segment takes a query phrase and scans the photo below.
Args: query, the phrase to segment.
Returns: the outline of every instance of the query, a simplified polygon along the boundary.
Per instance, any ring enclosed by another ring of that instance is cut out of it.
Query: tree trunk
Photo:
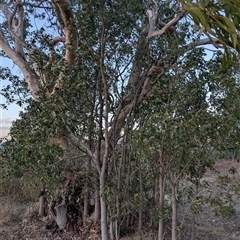
[[[42,184],[42,188],[39,194],[39,216],[43,217],[47,215],[46,206],[46,197],[45,186],[46,185]]]
[[[84,201],[83,214],[83,225],[85,225],[87,220],[87,218],[89,214],[89,207],[88,209],[89,205],[89,200],[87,192],[84,197]]]
[[[175,184],[172,184],[171,202],[172,204],[172,238],[170,239],[175,240],[177,239],[177,206],[176,193],[175,186],[176,188]]]
[[[160,154],[159,159],[160,168],[159,169],[160,176],[159,177],[159,197],[160,213],[160,217],[158,229],[158,240],[163,240],[164,238],[164,203],[164,193],[165,195],[164,188],[164,153],[164,149],[163,149]]]
[[[196,217],[195,212],[192,211],[193,217],[192,215],[191,228],[191,240],[195,240],[196,238],[196,227],[195,225],[196,221]],[[196,187],[195,194],[194,198],[197,198],[198,192],[199,194],[198,184],[196,184]]]
[[[195,219],[195,213],[193,213],[191,224],[192,224],[191,227],[191,240],[195,240],[196,238],[196,234]]]
[[[118,221],[118,218],[115,222],[115,239],[118,240],[119,240],[120,236],[119,219]],[[118,217],[120,213],[119,210],[117,215]]]
[[[114,236],[114,223],[112,220],[109,225],[109,232],[110,238],[111,240],[115,239]],[[111,210],[110,213],[111,215]]]
[[[94,223],[97,223],[100,219],[100,203],[99,199],[100,201],[99,190],[97,189],[95,189],[94,198]]]
[[[82,218],[83,216],[83,225],[85,225],[88,217],[89,215],[89,205],[90,203],[89,194],[90,196],[89,191],[89,176],[91,165],[91,160],[92,159],[88,158],[87,169],[87,173],[86,180],[84,188],[85,195],[84,198],[83,215]]]
[[[67,222],[67,207],[64,205],[58,205],[56,208],[56,221],[58,226],[60,230],[64,230],[66,226]]]
[[[40,195],[39,202],[39,216],[43,217],[47,215],[46,206],[46,198],[43,194],[41,197]]]
[[[158,229],[158,240],[163,240],[164,230],[164,178],[163,174],[162,167],[160,167],[160,171],[159,184],[159,197],[160,213],[160,217]]]
[[[109,239],[108,232],[107,213],[107,205],[104,197],[105,179],[105,171],[102,171],[100,177],[100,194],[101,212],[101,226],[102,240],[107,240]]]
[[[140,206],[142,206],[143,202],[143,191],[142,178],[141,169],[139,172],[140,192],[140,197],[141,195],[140,200],[141,201]],[[142,230],[142,226],[143,218],[142,207],[140,207],[139,212],[139,219],[138,228],[139,234]]]

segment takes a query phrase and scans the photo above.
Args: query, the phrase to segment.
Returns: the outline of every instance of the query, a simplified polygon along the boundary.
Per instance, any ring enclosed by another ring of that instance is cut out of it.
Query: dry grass
[[[35,186],[27,185],[28,179],[14,179],[6,182],[1,182],[0,193],[0,240],[5,239],[3,240],[40,239],[52,240],[59,239],[80,239],[84,240],[86,238],[77,237],[73,238],[70,233],[64,232],[62,233],[50,231],[45,228],[46,224],[43,220],[38,218],[36,214],[31,214],[36,211],[37,207],[36,203],[33,202],[37,200],[38,189]],[[237,214],[227,220],[210,214],[210,210],[206,209],[203,213],[198,216],[196,220],[197,224],[197,231],[196,240],[233,240],[240,239],[240,229],[238,225],[240,221],[240,204],[238,204]],[[240,175],[240,164],[233,161],[228,161],[226,162],[222,161],[216,164],[216,169],[223,174],[227,174],[230,167],[234,167],[238,170],[237,174],[232,177],[235,179],[239,179]],[[156,232],[145,231],[144,233],[123,237],[122,240],[153,240],[157,239]],[[216,173],[209,171],[206,175],[206,180],[210,180],[212,189],[215,189]],[[185,235],[189,235],[188,231]],[[95,238],[87,238],[91,240]],[[183,239],[188,240],[189,238]]]
[[[0,194],[0,207],[1,205],[0,212],[0,217],[1,221],[7,222],[12,221],[17,221],[21,219],[24,215],[27,209],[31,206],[33,201],[37,199],[37,193],[34,187],[30,186],[25,183],[27,182],[22,179],[14,179],[10,180],[7,180],[1,181]]]

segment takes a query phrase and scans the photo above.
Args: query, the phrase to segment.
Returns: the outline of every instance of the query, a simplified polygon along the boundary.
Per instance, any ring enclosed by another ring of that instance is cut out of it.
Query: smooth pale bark
[[[194,212],[192,212],[192,216],[191,225],[192,225],[191,228],[191,240],[196,240],[196,213]],[[199,189],[197,184],[196,186],[195,194],[194,198],[198,198],[197,197],[199,193]]]
[[[107,213],[107,206],[106,202],[104,198],[105,178],[105,174],[102,174],[100,177],[100,193],[101,217],[101,226],[102,240],[107,240],[109,239],[108,230]]]
[[[64,230],[66,226],[67,222],[67,208],[65,204],[65,203],[62,205],[60,205],[56,206],[56,221],[60,230]]]
[[[84,201],[83,214],[82,216],[83,220],[83,225],[85,225],[88,217],[89,215],[89,197],[87,193],[84,197]]]
[[[89,176],[91,167],[91,160],[88,156],[87,162],[86,175],[86,179],[84,187],[84,195],[85,193],[84,198],[83,213],[82,215],[83,225],[85,225],[87,221],[87,219],[89,215],[89,207],[90,201],[89,196],[90,198],[89,190],[90,192],[89,188],[90,180]],[[90,144],[91,145],[91,141]],[[91,148],[91,146],[89,147]]]
[[[101,13],[102,28],[101,35],[100,56],[100,65],[101,81],[103,85],[104,103],[104,113],[103,117],[104,117],[105,140],[103,145],[102,146],[103,154],[100,173],[99,179],[100,185],[100,194],[101,216],[101,226],[102,240],[108,240],[109,238],[108,230],[107,211],[107,206],[105,194],[104,189],[105,191],[105,185],[106,171],[108,163],[109,155],[109,136],[108,129],[109,123],[108,119],[109,115],[109,91],[107,81],[105,77],[105,68],[104,64],[105,52],[106,41],[105,34],[105,25],[103,11]]]
[[[171,197],[172,213],[172,235],[171,239],[174,240],[178,239],[177,238],[177,208],[176,191],[176,186],[173,184],[171,188],[172,192],[171,193]]]
[[[97,223],[99,221],[101,213],[100,204],[100,199],[98,187],[96,187],[94,197],[94,223]]]
[[[143,215],[142,208],[139,209],[138,229],[139,233],[141,233],[143,224]],[[140,201],[143,202],[143,185],[142,178],[141,169],[139,172],[139,182],[140,192],[141,198],[140,196]]]
[[[39,194],[39,216],[43,217],[47,215],[46,202],[46,195],[45,186],[43,182],[42,184],[42,188]]]
[[[160,157],[160,168],[159,185],[159,197],[160,213],[160,217],[158,229],[158,240],[163,240],[164,234],[164,179],[163,164],[163,160],[161,156]]]
[[[47,215],[46,208],[46,197],[43,195],[39,197],[39,216],[43,217]]]
[[[196,225],[196,218],[194,212],[193,214],[191,222],[191,226],[192,224],[191,229],[191,240],[196,240],[196,228],[195,223]]]

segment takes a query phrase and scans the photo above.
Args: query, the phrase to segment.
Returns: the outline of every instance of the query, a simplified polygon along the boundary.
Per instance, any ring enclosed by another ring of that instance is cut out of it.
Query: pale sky
[[[11,127],[12,121],[17,119],[19,115],[19,111],[23,110],[18,106],[16,104],[12,104],[8,106],[8,110],[7,110],[0,108],[0,138],[6,137],[8,135],[10,127]],[[12,72],[13,70],[17,75],[19,72],[11,61],[5,58],[1,57],[0,58],[0,66],[4,67],[8,66]],[[10,83],[6,80],[4,80],[0,79],[0,91],[6,84]],[[1,104],[5,103],[5,100],[3,96],[1,94],[0,97],[0,102]]]

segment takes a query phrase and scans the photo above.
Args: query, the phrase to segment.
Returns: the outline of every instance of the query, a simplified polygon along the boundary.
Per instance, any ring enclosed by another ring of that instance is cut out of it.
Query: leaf
[[[233,21],[234,24],[237,29],[240,30],[240,17],[238,16],[234,16]],[[240,14],[240,13],[239,12],[239,14]]]
[[[202,27],[199,32],[199,35],[202,35],[204,30],[204,27]]]
[[[211,0],[203,0],[204,2],[204,6],[207,7],[210,1]]]
[[[202,2],[199,2],[198,5],[200,9],[204,10],[203,5],[202,7]]]
[[[221,28],[223,30],[229,33],[233,33],[232,29],[228,27],[227,26],[227,25],[224,19],[226,17],[224,17],[220,15],[217,16],[216,15],[214,19],[216,23],[215,24],[216,26]]]
[[[238,0],[230,0],[230,2],[234,5],[238,7],[240,7],[240,1]]]
[[[236,33],[236,29],[234,23],[227,17],[222,17],[223,20],[228,27],[230,31],[234,33],[235,31]]]
[[[199,25],[199,21],[200,22],[198,17],[194,14],[191,14],[192,17],[195,24],[195,25]]]
[[[203,14],[201,10],[197,7],[192,7],[188,9],[190,10],[189,11],[192,16],[194,15],[197,16],[201,23],[204,27],[207,31],[209,28],[210,28],[208,23],[207,22],[206,18]]]
[[[237,35],[238,34],[234,33],[230,36],[232,36],[233,44],[234,48],[236,48],[237,44]]]
[[[199,25],[195,23],[194,22],[194,27],[193,27],[195,31],[197,31],[201,30]]]

